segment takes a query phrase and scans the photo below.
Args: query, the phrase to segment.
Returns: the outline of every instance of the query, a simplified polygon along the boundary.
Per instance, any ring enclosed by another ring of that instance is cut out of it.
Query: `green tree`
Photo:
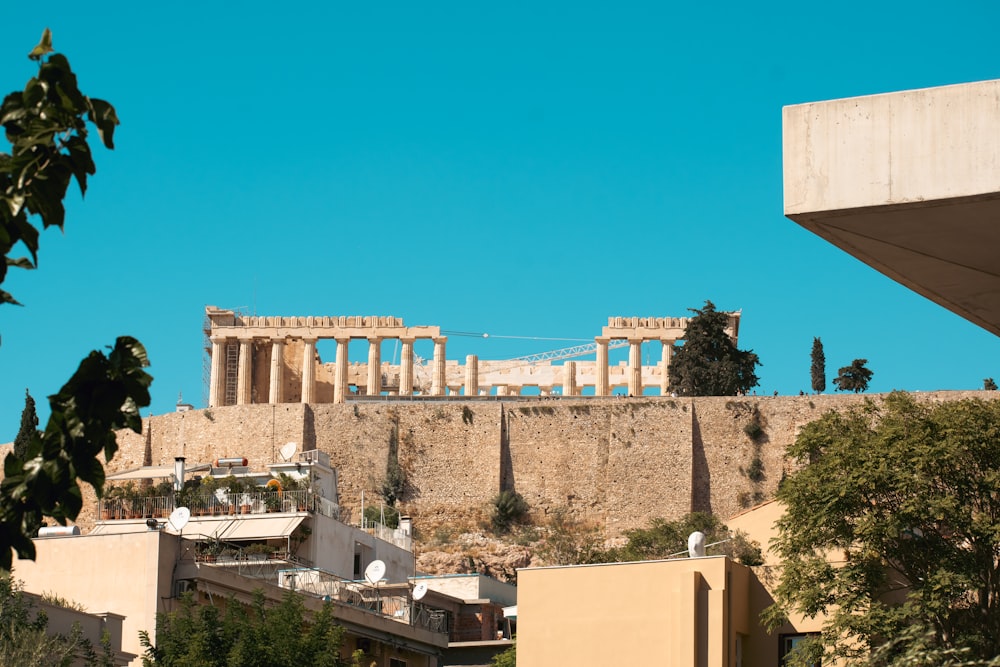
[[[604,552],[601,527],[597,524],[579,519],[566,506],[551,511],[546,527],[547,533],[538,552],[546,565],[571,565],[585,563],[599,562]]]
[[[20,427],[13,444],[13,452],[15,456],[23,459],[32,438],[36,436],[37,432],[38,419],[36,411],[35,402],[29,391],[26,389],[25,407],[22,412]]]
[[[872,647],[891,639],[897,643],[894,651],[904,655],[930,632],[931,648],[964,652],[968,659],[986,659],[1000,654],[1000,564],[997,557],[997,537],[1000,533],[1000,401],[965,400],[938,404],[919,404],[908,394],[894,391],[880,405],[871,401],[842,413],[830,412],[804,427],[788,455],[807,464],[783,481],[777,496],[787,506],[773,547],[784,560],[779,583],[774,592],[777,603],[765,615],[773,628],[792,610],[810,617],[826,613],[822,637],[803,658],[808,662],[825,650],[826,656],[858,661],[866,660]],[[909,636],[903,631],[913,625],[921,631]]]
[[[814,392],[818,393],[822,393],[826,388],[825,357],[823,346],[820,338],[814,337],[811,353],[811,387]]]
[[[77,517],[83,503],[78,479],[91,484],[100,497],[105,479],[103,467],[96,457],[102,450],[107,461],[118,450],[114,430],[124,428],[141,431],[140,408],[149,405],[148,388],[152,378],[142,369],[149,364],[143,346],[133,338],[120,336],[109,353],[91,352],[59,392],[49,397],[50,417],[43,432],[35,432],[24,446],[22,458],[9,452],[4,461],[4,479],[0,486],[0,570],[10,570],[13,549],[20,558],[34,559],[35,549],[31,540],[46,515],[63,524]],[[104,145],[113,149],[112,136],[118,121],[114,108],[105,101],[81,94],[67,58],[52,51],[51,33],[46,29],[40,42],[28,56],[38,62],[38,72],[21,91],[10,92],[0,105],[0,123],[11,146],[11,153],[0,153],[0,285],[10,266],[27,269],[36,268],[39,232],[29,216],[39,217],[43,228],[64,226],[65,213],[63,200],[73,179],[84,194],[88,177],[96,171],[87,139],[89,122],[94,125]],[[10,256],[16,245],[22,244],[31,258]],[[10,293],[0,290],[0,304],[17,302]]]
[[[996,383],[992,377],[983,379],[983,390],[990,391],[996,391],[998,387]]]
[[[621,562],[655,560],[687,554],[689,536],[696,531],[704,533],[706,544],[716,544],[712,553],[729,555],[748,565],[757,565],[763,562],[759,545],[749,540],[741,533],[733,533],[715,516],[706,512],[691,512],[678,520],[668,521],[662,518],[655,518],[650,521],[648,527],[629,530],[625,532],[627,543],[621,547],[610,549],[600,555],[599,562]]]
[[[516,643],[511,645],[508,649],[494,656],[492,662],[492,667],[516,667]]]
[[[755,370],[760,363],[757,355],[751,351],[739,351],[725,330],[729,317],[728,313],[716,311],[712,301],[706,301],[703,309],[688,309],[695,314],[688,322],[683,340],[684,344],[678,347],[669,366],[669,391],[682,396],[722,396],[744,394],[759,383]]]
[[[838,370],[838,377],[833,381],[836,386],[838,391],[851,391],[858,393],[866,391],[873,374],[871,370],[866,367],[867,359],[854,359],[850,366],[842,367]]]
[[[506,533],[513,524],[521,521],[528,512],[529,506],[521,494],[512,490],[504,490],[494,497],[491,503],[491,524],[495,533]]]
[[[229,598],[224,615],[214,606],[198,605],[191,594],[185,594],[175,611],[157,614],[156,627],[157,644],[153,645],[147,632],[140,633],[140,640],[144,650],[143,667],[163,666],[174,667],[227,667],[234,664],[243,667],[300,667],[304,665],[319,667],[346,667],[358,661],[348,662],[339,657],[345,631],[334,622],[332,603],[326,602],[320,611],[308,614],[301,595],[288,591],[277,605],[268,606],[262,591],[257,590],[249,607]]]

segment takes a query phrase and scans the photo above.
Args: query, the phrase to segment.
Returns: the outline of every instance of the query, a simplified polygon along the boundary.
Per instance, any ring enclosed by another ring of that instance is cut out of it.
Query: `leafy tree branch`
[[[145,349],[136,339],[123,335],[107,353],[93,351],[80,363],[79,368],[59,392],[49,397],[51,415],[43,432],[22,424],[17,455],[9,453],[4,460],[4,478],[0,486],[0,570],[11,570],[12,550],[21,558],[34,559],[35,549],[31,539],[47,516],[63,524],[78,517],[83,502],[78,480],[91,484],[101,496],[106,473],[97,456],[101,452],[108,461],[118,449],[114,430],[126,428],[141,432],[140,408],[148,406],[151,377],[144,370],[148,363]],[[113,149],[113,132],[119,121],[113,107],[105,101],[85,96],[77,87],[77,79],[64,55],[53,53],[51,33],[46,29],[40,42],[28,56],[38,63],[38,72],[22,90],[9,93],[0,105],[0,123],[11,146],[10,153],[0,153],[0,283],[5,280],[8,267],[29,269],[37,267],[39,230],[31,223],[31,215],[40,219],[43,229],[54,225],[62,230],[65,220],[64,196],[73,180],[85,194],[88,177],[96,172],[87,138],[89,124],[95,127],[104,146]],[[10,256],[17,244],[22,244],[31,258]],[[18,303],[9,293],[0,289],[0,303]]]

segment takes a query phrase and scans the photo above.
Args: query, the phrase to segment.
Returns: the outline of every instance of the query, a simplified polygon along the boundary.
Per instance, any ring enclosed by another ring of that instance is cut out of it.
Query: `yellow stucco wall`
[[[527,569],[519,571],[518,610],[518,663],[520,667],[540,667],[554,665],[654,664],[669,667],[721,667],[731,665],[735,652],[735,630],[730,627],[735,619],[745,626],[747,614],[732,615],[733,606],[747,606],[749,578],[743,567],[723,557],[584,566]]]

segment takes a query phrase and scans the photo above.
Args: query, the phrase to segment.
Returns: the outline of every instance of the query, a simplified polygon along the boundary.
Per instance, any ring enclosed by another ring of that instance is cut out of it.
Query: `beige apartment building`
[[[653,664],[665,667],[778,667],[784,656],[802,636],[819,631],[823,620],[795,617],[774,633],[765,632],[759,621],[760,613],[774,602],[765,583],[774,573],[775,557],[766,551],[764,566],[750,568],[723,555],[641,562],[519,569],[517,658],[519,667],[540,667],[552,665],[597,666],[617,664]],[[773,526],[783,509],[778,502],[768,502],[727,521],[731,530],[740,530],[764,546],[774,534]]]

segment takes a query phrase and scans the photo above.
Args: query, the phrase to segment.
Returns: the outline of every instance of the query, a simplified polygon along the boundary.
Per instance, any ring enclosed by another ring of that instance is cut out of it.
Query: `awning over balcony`
[[[153,479],[172,478],[174,474],[174,470],[173,466],[144,466],[139,468],[110,475],[105,479],[108,481],[115,481],[138,480]]]
[[[192,518],[183,530],[183,537],[194,538],[199,536],[224,541],[239,541],[278,538],[288,538],[307,516],[288,516],[250,515],[245,518]]]

